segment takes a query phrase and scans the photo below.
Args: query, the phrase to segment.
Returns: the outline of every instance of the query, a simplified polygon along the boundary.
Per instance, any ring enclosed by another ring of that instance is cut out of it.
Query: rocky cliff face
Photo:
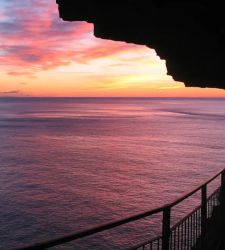
[[[64,21],[85,21],[94,23],[94,34],[99,38],[130,42],[147,46],[154,49],[161,58],[166,60],[168,74],[172,76],[175,80],[184,82],[186,86],[211,87],[221,88],[225,89],[225,65],[224,61],[225,53],[225,19],[224,10],[221,3],[217,0],[210,2],[202,0],[124,0],[66,0],[57,0],[60,16]]]

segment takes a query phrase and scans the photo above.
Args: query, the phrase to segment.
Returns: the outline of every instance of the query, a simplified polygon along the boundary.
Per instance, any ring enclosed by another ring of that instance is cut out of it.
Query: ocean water
[[[171,201],[191,190],[214,175],[225,167],[225,99],[190,99],[160,98],[0,98],[0,242],[0,249],[8,249],[46,240],[105,223],[151,209]],[[125,249],[160,232],[160,224],[156,218],[129,224],[118,229],[96,235],[84,240],[58,247],[55,249]],[[173,213],[174,221],[197,203],[200,198],[196,196],[179,207]]]

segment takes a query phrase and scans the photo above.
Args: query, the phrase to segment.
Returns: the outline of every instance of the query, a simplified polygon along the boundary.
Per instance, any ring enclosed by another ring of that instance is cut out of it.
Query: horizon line
[[[180,99],[225,99],[225,97],[218,97],[208,96],[210,97],[204,96],[183,96],[185,97],[179,96],[0,96],[0,98],[62,98],[96,98],[131,98],[135,99],[140,98],[146,99],[151,98],[159,99],[158,98],[168,98],[175,99],[173,98]]]

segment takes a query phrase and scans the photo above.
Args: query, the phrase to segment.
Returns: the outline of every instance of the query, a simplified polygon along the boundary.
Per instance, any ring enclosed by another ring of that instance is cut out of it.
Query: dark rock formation
[[[155,49],[160,58],[165,59],[168,72],[175,80],[184,82],[186,86],[211,87],[221,88],[225,89],[225,65],[224,61],[225,53],[225,16],[222,1],[188,0],[119,0],[57,0],[59,7],[60,17],[67,21],[85,21],[94,23],[94,32],[95,36],[102,38],[129,42],[144,45]]]

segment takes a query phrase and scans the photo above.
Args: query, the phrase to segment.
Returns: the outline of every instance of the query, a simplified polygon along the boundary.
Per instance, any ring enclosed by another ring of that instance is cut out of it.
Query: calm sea
[[[171,99],[149,98],[0,98],[0,249],[7,249],[45,240],[104,223],[151,209],[173,200],[197,186],[225,167],[225,99]],[[132,223],[119,229],[97,235],[76,243],[63,246],[55,249],[124,249],[158,233],[160,229],[159,223],[149,220],[144,220],[137,223]],[[183,212],[199,200],[196,196],[192,201],[173,212],[175,220]]]

